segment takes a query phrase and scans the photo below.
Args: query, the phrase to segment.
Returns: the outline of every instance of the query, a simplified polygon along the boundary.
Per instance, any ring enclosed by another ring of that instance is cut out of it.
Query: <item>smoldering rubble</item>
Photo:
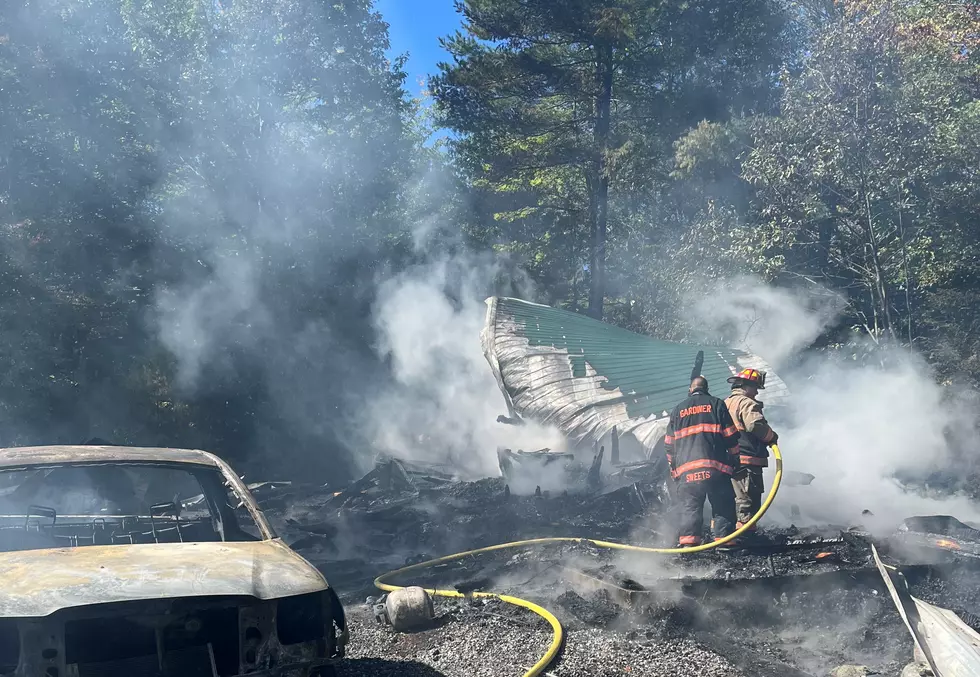
[[[764,545],[678,557],[618,553],[581,541],[505,550],[448,563],[395,582],[468,592],[487,590],[532,599],[556,613],[568,632],[560,661],[549,673],[557,675],[691,675],[796,677],[853,674],[899,675],[913,660],[913,643],[884,586],[872,556],[872,544],[902,570],[914,597],[953,611],[971,628],[980,629],[980,531],[950,516],[912,516],[887,535],[873,535],[863,524],[766,527]],[[371,607],[380,593],[370,583],[376,575],[433,557],[529,538],[576,536],[663,547],[670,545],[672,516],[663,465],[655,462],[621,464],[564,462],[565,488],[557,491],[538,487],[524,494],[512,491],[505,460],[517,450],[501,453],[502,476],[472,481],[457,480],[451,467],[379,457],[373,470],[346,488],[272,483],[254,486],[259,501],[287,543],[322,570],[344,599],[352,625],[351,654],[339,674],[520,675],[548,648],[551,631],[538,617],[492,599],[437,600],[435,628],[403,635],[376,621]]]
[[[910,596],[952,613],[973,631],[980,626],[976,476],[967,462],[955,476],[934,473],[978,439],[954,394],[923,380],[919,357],[878,352],[885,363],[869,367],[842,365],[818,353],[780,373],[793,394],[779,407],[775,388],[766,389],[766,408],[788,451],[783,487],[764,524],[765,545],[676,557],[616,552],[581,540],[480,553],[389,581],[459,592],[463,600],[435,600],[436,626],[423,632],[397,633],[374,616],[382,593],[371,584],[375,576],[432,558],[525,539],[568,537],[659,547],[673,547],[675,527],[666,462],[656,437],[666,411],[682,398],[698,345],[664,345],[559,311],[511,299],[498,304],[449,303],[438,285],[408,281],[394,288],[411,292],[385,306],[385,345],[403,385],[368,410],[371,449],[384,451],[356,482],[323,485],[268,484],[257,491],[286,541],[322,570],[346,601],[353,636],[342,674],[521,675],[545,652],[552,638],[548,625],[531,613],[468,594],[487,590],[532,600],[555,613],[567,631],[562,653],[548,675],[762,675],[800,677],[927,674],[914,652],[915,644],[874,561],[873,546],[904,574]],[[820,318],[765,342],[735,326],[747,344],[727,352],[707,350],[702,369],[717,390],[733,367],[764,354],[785,361],[823,325]],[[606,361],[605,357],[645,354],[657,364],[657,378],[642,380],[628,360]],[[430,323],[398,321],[397,312],[422,299]],[[788,306],[753,287],[752,312]],[[914,389],[919,395],[895,405],[893,394]],[[473,339],[483,317],[483,356]],[[935,421],[936,429],[922,432],[923,420]],[[559,428],[557,436],[542,427],[542,420]]]

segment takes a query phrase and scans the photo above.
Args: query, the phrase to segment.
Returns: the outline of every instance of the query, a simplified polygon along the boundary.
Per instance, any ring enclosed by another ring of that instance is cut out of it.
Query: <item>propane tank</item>
[[[396,632],[404,632],[428,628],[432,625],[434,618],[434,611],[432,601],[429,595],[423,588],[416,586],[412,586],[390,592],[385,601],[385,609],[388,620]]]

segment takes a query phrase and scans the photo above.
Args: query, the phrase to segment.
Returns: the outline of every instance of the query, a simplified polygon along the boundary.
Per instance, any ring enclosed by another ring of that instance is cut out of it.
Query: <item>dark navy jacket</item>
[[[666,455],[674,478],[688,482],[709,480],[720,474],[731,476],[738,465],[739,451],[738,442],[740,434],[724,401],[701,391],[696,391],[671,412],[664,442]]]

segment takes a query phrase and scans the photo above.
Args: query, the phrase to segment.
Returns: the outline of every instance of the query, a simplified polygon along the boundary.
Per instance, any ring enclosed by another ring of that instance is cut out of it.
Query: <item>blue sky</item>
[[[425,76],[435,74],[437,62],[448,60],[446,52],[440,48],[438,39],[454,32],[460,25],[460,16],[455,11],[453,0],[376,0],[375,7],[390,25],[391,57],[408,52],[409,58],[406,68],[408,75],[406,86],[411,96],[417,96],[421,91]]]

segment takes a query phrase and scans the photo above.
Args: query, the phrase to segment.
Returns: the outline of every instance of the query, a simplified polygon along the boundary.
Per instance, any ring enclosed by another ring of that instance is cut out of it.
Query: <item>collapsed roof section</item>
[[[704,362],[701,371],[717,394],[726,391],[725,380],[742,369],[749,367],[767,371],[766,404],[777,404],[789,394],[785,384],[761,358],[739,350],[656,340],[575,313],[512,298],[489,297],[486,320],[481,336],[483,350],[506,401],[511,416],[557,426],[567,437],[580,442],[596,442],[616,428],[620,434],[631,433],[649,451],[665,434],[668,412],[686,397],[697,353],[704,350]]]
[[[951,610],[936,606],[911,595],[907,580],[897,567],[883,564],[876,547],[871,545],[873,558],[899,613],[913,639],[917,654],[922,654],[934,677],[972,677],[980,674],[980,635]]]

